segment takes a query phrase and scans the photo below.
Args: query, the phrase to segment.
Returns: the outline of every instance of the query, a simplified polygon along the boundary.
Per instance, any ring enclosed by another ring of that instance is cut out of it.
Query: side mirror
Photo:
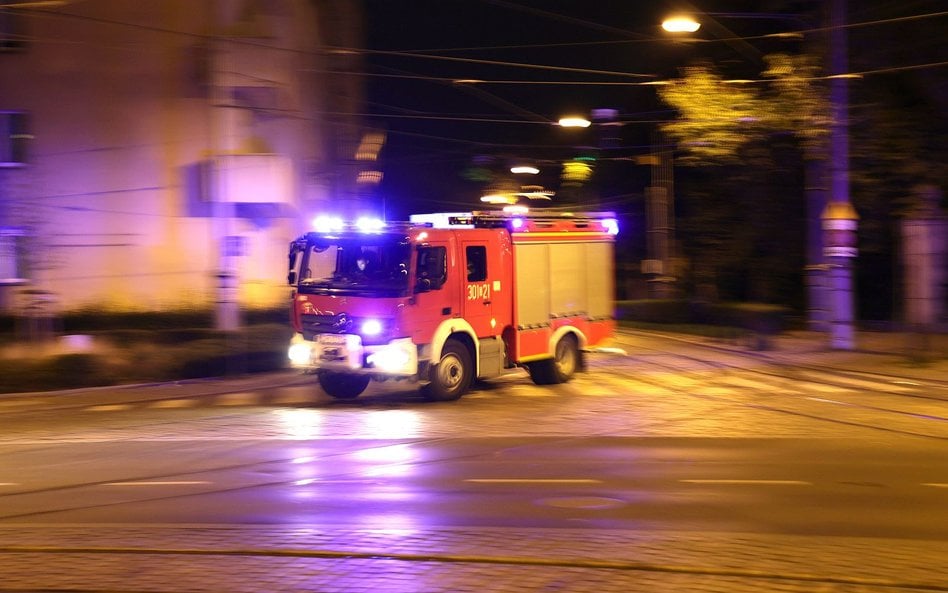
[[[287,280],[288,284],[292,286],[296,284],[297,276],[295,271],[290,271],[288,274]]]
[[[415,290],[416,293],[427,292],[431,290],[431,283],[430,279],[426,278],[419,278],[416,283]]]

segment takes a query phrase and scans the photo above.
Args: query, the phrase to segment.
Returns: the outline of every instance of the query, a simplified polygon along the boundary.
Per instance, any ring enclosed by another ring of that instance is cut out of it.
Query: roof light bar
[[[344,227],[344,223],[342,219],[337,217],[333,217],[326,215],[320,215],[315,218],[312,223],[313,228],[316,232],[323,233],[329,233],[342,231]]]

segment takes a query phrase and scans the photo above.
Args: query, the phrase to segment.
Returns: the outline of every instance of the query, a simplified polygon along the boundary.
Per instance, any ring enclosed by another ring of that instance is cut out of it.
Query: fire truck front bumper
[[[292,367],[314,372],[321,369],[359,374],[379,375],[389,377],[415,377],[418,371],[418,354],[416,345],[408,338],[399,338],[382,345],[364,345],[360,336],[355,334],[316,334],[312,340],[307,340],[300,334],[295,334],[290,344],[288,354]]]

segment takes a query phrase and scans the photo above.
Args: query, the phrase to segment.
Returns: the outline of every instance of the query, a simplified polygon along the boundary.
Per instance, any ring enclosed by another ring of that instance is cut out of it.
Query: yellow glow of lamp
[[[573,182],[582,182],[587,181],[591,176],[592,172],[592,168],[588,163],[581,161],[576,160],[563,163],[563,170],[562,177],[564,181]]]
[[[700,24],[693,18],[686,16],[675,16],[667,19],[662,23],[662,27],[665,31],[675,33],[694,33],[700,28]]]
[[[561,118],[558,122],[558,124],[563,127],[578,127],[585,128],[590,126],[591,122],[585,118],[572,116]]]
[[[480,198],[482,202],[493,204],[511,204],[516,203],[517,199],[516,196],[508,194],[487,194]]]

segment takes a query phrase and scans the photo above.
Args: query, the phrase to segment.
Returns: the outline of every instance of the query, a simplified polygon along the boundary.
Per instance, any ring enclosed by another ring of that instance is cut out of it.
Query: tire
[[[535,384],[542,385],[556,384],[568,382],[582,365],[582,360],[576,337],[570,333],[560,339],[554,347],[554,358],[531,363],[528,367],[531,378]]]
[[[438,364],[430,366],[429,375],[430,382],[423,391],[426,398],[433,401],[453,401],[461,397],[469,388],[473,379],[474,371],[470,352],[460,341],[450,339],[445,342]]]
[[[328,395],[337,399],[353,399],[359,396],[367,387],[371,378],[367,375],[360,375],[343,373],[329,372],[324,371],[318,374],[318,381],[323,391]]]
[[[540,361],[529,363],[527,366],[531,380],[537,385],[548,385],[553,383],[552,371],[553,363],[552,358]]]

